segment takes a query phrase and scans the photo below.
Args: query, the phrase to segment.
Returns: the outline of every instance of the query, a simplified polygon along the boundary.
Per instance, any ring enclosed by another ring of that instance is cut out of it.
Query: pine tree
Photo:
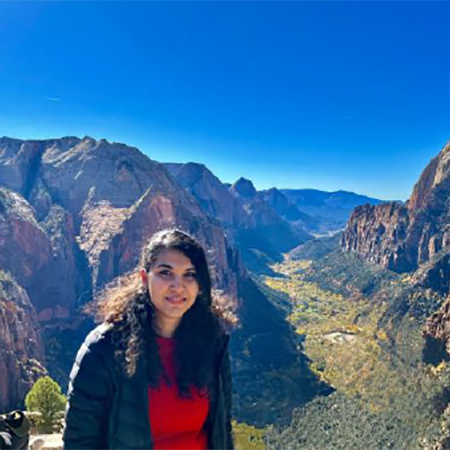
[[[62,416],[67,401],[66,397],[62,394],[60,387],[51,377],[47,376],[38,379],[32,388],[28,393],[25,399],[26,407],[28,411],[40,412],[40,416],[37,422],[39,432],[44,433],[52,433],[57,422]]]

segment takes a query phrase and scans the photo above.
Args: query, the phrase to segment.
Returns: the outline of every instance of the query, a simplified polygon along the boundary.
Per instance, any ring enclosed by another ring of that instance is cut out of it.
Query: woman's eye
[[[187,272],[186,277],[190,279],[194,279],[196,278],[196,274],[192,272],[189,273],[188,274]]]
[[[161,275],[167,277],[171,275],[171,272],[168,270],[163,270],[158,273]]]

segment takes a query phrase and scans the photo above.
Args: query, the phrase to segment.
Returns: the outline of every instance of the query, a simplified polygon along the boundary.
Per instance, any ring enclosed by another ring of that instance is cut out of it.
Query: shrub
[[[52,433],[62,417],[66,403],[66,398],[61,392],[60,387],[51,377],[48,376],[38,379],[26,396],[25,401],[26,407],[28,411],[37,412],[41,413],[37,421],[38,431],[41,433]]]

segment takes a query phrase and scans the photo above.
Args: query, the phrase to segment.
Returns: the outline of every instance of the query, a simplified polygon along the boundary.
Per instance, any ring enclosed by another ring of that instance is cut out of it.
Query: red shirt
[[[166,373],[171,382],[170,386],[162,381],[157,389],[148,387],[148,397],[150,425],[155,450],[204,450],[208,449],[207,435],[203,429],[209,410],[209,399],[196,388],[191,388],[192,399],[180,398],[175,378],[174,359],[175,339],[157,337],[161,360]]]

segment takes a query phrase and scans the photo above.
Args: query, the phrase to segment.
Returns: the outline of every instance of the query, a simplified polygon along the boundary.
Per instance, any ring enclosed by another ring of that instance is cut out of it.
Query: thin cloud
[[[49,96],[45,97],[46,100],[54,102],[59,102],[60,100],[60,98],[56,97],[47,97]]]

